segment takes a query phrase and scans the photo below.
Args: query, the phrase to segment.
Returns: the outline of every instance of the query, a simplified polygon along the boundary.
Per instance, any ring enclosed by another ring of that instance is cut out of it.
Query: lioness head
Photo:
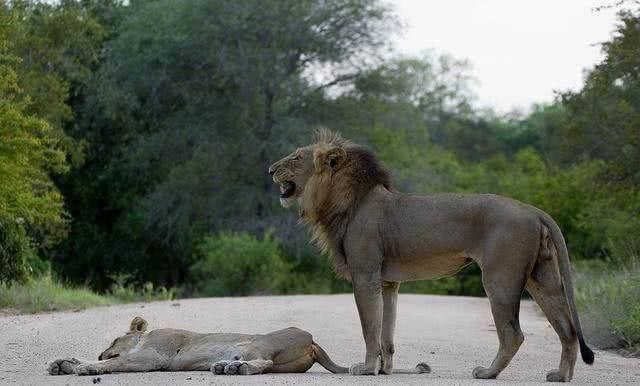
[[[349,143],[338,135],[329,131],[324,130],[316,132],[316,143],[298,149],[270,166],[268,172],[273,178],[274,182],[280,185],[280,202],[285,207],[289,207],[302,196],[309,180],[312,176],[320,174],[330,174],[339,169],[346,157],[345,147]]]
[[[115,358],[132,350],[138,343],[141,337],[146,330],[148,325],[147,321],[137,315],[131,322],[129,331],[124,335],[115,339],[108,349],[99,355],[99,360],[103,360]]]

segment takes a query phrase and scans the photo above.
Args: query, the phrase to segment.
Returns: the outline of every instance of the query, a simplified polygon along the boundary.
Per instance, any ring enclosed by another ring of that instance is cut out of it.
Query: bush
[[[401,293],[408,293],[423,294],[467,296],[486,296],[483,288],[480,270],[477,264],[473,263],[454,276],[433,280],[426,280],[403,283],[400,288]]]
[[[290,268],[289,273],[285,279],[280,281],[280,289],[282,294],[319,294],[348,293],[352,292],[351,283],[341,278],[337,277],[331,266],[329,259],[326,255],[317,253],[313,247],[309,246],[307,253],[297,256],[287,254],[287,263]]]
[[[195,258],[196,263],[191,266],[190,271],[195,296],[227,296],[278,293],[283,286],[284,280],[289,271],[289,266],[285,263],[281,250],[279,240],[267,232],[262,239],[258,239],[245,233],[222,233],[215,236],[206,236],[196,248],[197,252]]]
[[[173,287],[168,289],[163,286],[156,287],[150,282],[146,282],[140,286],[136,286],[132,281],[133,275],[127,274],[109,275],[113,282],[106,294],[122,302],[138,302],[143,301],[147,302],[151,301],[172,300],[180,296],[180,292],[178,288]]]
[[[27,263],[29,256],[34,253],[23,226],[10,218],[0,216],[0,268],[0,284],[8,284],[13,281],[23,282],[29,275],[29,268]]]
[[[636,236],[630,236],[624,246],[613,245],[613,250],[627,252],[605,261],[580,261],[575,264],[576,296],[586,336],[591,343],[601,348],[623,348],[631,352],[640,353],[640,243]]]

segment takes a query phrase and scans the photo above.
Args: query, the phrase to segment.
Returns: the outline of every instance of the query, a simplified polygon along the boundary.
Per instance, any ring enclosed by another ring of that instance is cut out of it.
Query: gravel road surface
[[[46,374],[46,363],[57,358],[72,357],[95,360],[100,352],[108,347],[113,339],[126,331],[132,318],[139,315],[149,321],[149,328],[181,328],[201,332],[224,332],[263,333],[290,326],[296,326],[311,332],[315,341],[323,347],[337,363],[344,365],[362,361],[364,354],[364,346],[353,296],[346,294],[323,296],[295,296],[198,299],[102,307],[82,311],[18,316],[0,316],[0,384],[51,385],[90,385],[98,381],[96,377],[50,376]],[[497,338],[487,299],[400,294],[397,325],[395,363],[397,367],[413,367],[417,362],[424,361],[432,367],[432,374],[359,377],[331,374],[316,364],[305,374],[285,374],[246,376],[216,376],[207,372],[169,372],[100,375],[100,385],[237,384],[247,385],[294,384],[317,385],[340,384],[398,384],[407,385],[430,384],[544,384],[545,374],[559,363],[560,344],[557,336],[533,302],[523,301],[520,316],[525,342],[511,364],[495,381],[472,380],[471,373],[474,366],[488,366],[497,350]],[[597,351],[594,366],[588,366],[579,360],[572,383],[601,385],[640,384],[640,360],[624,358],[609,352]]]

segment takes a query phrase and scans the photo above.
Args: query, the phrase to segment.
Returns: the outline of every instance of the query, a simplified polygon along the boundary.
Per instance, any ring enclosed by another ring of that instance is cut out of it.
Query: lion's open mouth
[[[280,184],[280,193],[281,191],[280,197],[284,199],[288,198],[294,195],[296,188],[296,186],[294,182],[290,181],[285,181],[281,183]]]
[[[116,358],[120,356],[119,354],[111,354],[107,356],[103,355],[105,354],[103,352],[98,358],[99,361],[111,359]]]

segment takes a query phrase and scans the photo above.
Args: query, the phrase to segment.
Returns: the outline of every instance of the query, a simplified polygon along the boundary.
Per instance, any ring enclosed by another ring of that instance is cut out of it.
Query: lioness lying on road
[[[49,364],[48,371],[51,375],[77,374],[82,375],[92,375],[120,372],[172,371],[206,371],[210,370],[216,374],[241,375],[249,375],[265,373],[304,373],[316,362],[332,373],[348,373],[348,368],[339,366],[332,361],[324,350],[313,341],[310,333],[294,327],[290,327],[263,335],[253,335],[230,333],[215,333],[205,334],[176,329],[158,329],[146,333],[148,323],[140,317],[135,317],[131,323],[129,332],[115,340],[99,357],[99,361],[81,361],[74,358],[58,359]],[[420,362],[414,369],[394,371],[403,373],[430,373],[429,365]]]

